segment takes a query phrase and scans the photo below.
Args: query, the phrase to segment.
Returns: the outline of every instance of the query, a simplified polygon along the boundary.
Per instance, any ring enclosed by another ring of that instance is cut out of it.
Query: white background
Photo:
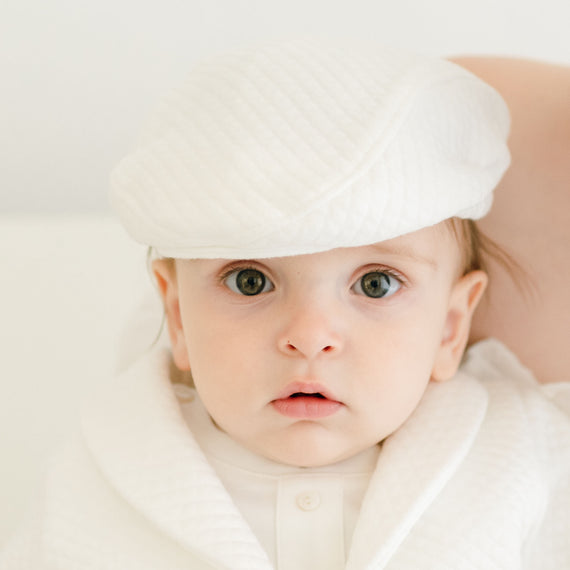
[[[47,457],[76,423],[77,400],[113,367],[114,352],[122,323],[145,287],[144,252],[129,242],[118,227],[100,216],[107,212],[107,182],[109,170],[131,146],[141,123],[162,92],[179,83],[193,62],[204,56],[267,38],[312,34],[360,37],[437,55],[490,54],[519,56],[570,64],[570,1],[559,0],[235,0],[0,0],[0,293],[0,544],[22,517],[24,507],[32,501]]]
[[[104,211],[107,207],[107,181],[109,170],[130,147],[141,122],[161,93],[179,83],[191,64],[198,58],[235,46],[288,35],[319,34],[362,37],[438,55],[482,53],[523,56],[570,64],[570,1],[564,0],[154,0],[2,0],[0,11],[0,212]]]

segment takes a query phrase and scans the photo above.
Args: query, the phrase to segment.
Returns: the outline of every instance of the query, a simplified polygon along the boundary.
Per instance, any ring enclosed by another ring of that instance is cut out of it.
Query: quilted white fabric
[[[570,567],[570,418],[563,408],[570,390],[570,383],[558,384],[555,391],[543,389],[503,346],[491,339],[472,348],[460,373],[450,382],[430,385],[421,403],[409,420],[385,441],[358,520],[346,566],[347,570],[476,570],[496,568],[503,570],[559,570]],[[45,499],[28,530],[15,539],[0,556],[0,570],[195,570],[216,569],[271,570],[268,558],[203,455],[186,424],[168,377],[168,352],[159,348],[138,362],[89,403],[84,413],[81,432],[52,464],[45,490]]]
[[[297,40],[229,54],[198,65],[181,87],[164,99],[144,130],[137,148],[119,164],[111,176],[111,201],[125,227],[136,241],[156,247],[161,255],[184,258],[240,258],[291,255],[374,243],[431,225],[453,216],[477,219],[489,210],[494,188],[510,162],[506,142],[510,119],[506,105],[495,90],[453,63],[378,46],[324,43],[314,40]]]

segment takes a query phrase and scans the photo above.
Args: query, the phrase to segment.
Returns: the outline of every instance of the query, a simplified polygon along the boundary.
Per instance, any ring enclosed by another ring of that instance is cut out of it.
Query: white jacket
[[[495,341],[486,341],[472,348],[456,378],[443,384],[430,384],[420,405],[404,425],[385,441],[357,523],[346,569],[449,570],[570,569],[570,418],[566,407],[570,399],[570,382],[541,387],[507,350]],[[200,450],[182,416],[168,376],[169,353],[157,348],[120,376],[88,404],[82,416],[81,431],[51,464],[41,508],[28,527],[15,537],[0,557],[1,570],[190,570],[215,569],[270,570],[268,558]]]

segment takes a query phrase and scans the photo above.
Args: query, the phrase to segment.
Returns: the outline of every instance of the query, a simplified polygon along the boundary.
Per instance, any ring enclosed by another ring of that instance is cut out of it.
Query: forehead
[[[261,263],[269,265],[277,264],[281,266],[294,269],[303,266],[322,266],[328,263],[341,263],[345,262],[356,263],[379,262],[389,264],[396,264],[400,263],[420,265],[434,271],[442,268],[459,266],[461,257],[457,239],[443,221],[442,223],[388,240],[368,245],[333,249],[321,252],[292,256],[258,259]],[[235,261],[240,258],[232,259],[209,259],[179,260],[188,265],[200,266],[205,268]],[[248,257],[241,260],[246,262]]]
[[[421,263],[427,264],[436,269],[442,257],[448,258],[454,252],[458,253],[458,248],[457,243],[444,222],[439,224],[426,228],[388,240],[371,245],[370,248],[383,255],[404,258]]]
[[[447,223],[443,222],[436,225],[421,229],[398,237],[368,245],[346,248],[340,248],[323,253],[332,256],[357,257],[371,255],[378,256],[387,261],[401,261],[417,263],[436,269],[441,266],[443,261],[460,262],[460,248],[454,233],[449,228]],[[297,258],[305,257],[310,258],[323,254],[313,254],[306,256],[297,256]]]

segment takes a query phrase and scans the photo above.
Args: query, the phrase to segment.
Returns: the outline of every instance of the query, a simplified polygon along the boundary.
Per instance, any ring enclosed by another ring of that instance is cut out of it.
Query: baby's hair
[[[519,263],[503,248],[483,233],[473,220],[453,217],[444,221],[444,227],[452,233],[460,248],[462,258],[461,261],[460,274],[465,275],[472,271],[481,270],[488,273],[489,269],[487,259],[493,259],[507,272],[519,290],[524,293],[528,288],[529,282],[527,274]],[[178,370],[172,358],[170,364],[170,377],[172,382],[181,383],[193,386],[191,372]],[[152,269],[152,260],[159,258],[154,247],[147,247],[147,269],[154,285],[156,286],[156,281],[153,276]],[[160,326],[155,338],[149,349],[156,345],[163,331],[166,320],[166,310],[164,309]],[[170,271],[175,272],[175,258],[162,258],[167,264]]]
[[[488,274],[490,273],[489,260],[495,261],[500,267],[506,271],[515,285],[524,296],[532,289],[532,284],[526,271],[507,250],[483,233],[474,220],[452,217],[445,221],[446,227],[452,232],[460,247],[462,256],[462,276],[472,271],[481,270]]]
[[[452,217],[445,221],[444,225],[452,234],[459,246],[461,255],[461,276],[473,271],[480,270],[487,272],[488,268],[482,252],[488,253],[486,246],[488,239],[479,229],[474,220]]]
[[[445,227],[450,230],[460,246],[462,257],[462,270],[460,274],[464,275],[472,271],[479,270],[489,273],[488,259],[492,259],[507,271],[513,281],[521,290],[525,289],[525,280],[529,277],[522,267],[505,249],[481,231],[474,220],[452,217],[444,221]],[[147,265],[148,273],[152,276],[152,261],[158,257],[153,247],[147,247]],[[171,270],[174,270],[175,258],[163,258],[169,265]]]
[[[515,283],[519,283],[519,277],[527,275],[521,265],[502,247],[481,231],[474,220],[452,217],[444,221],[445,226],[452,232],[454,237],[460,245],[462,256],[462,275],[477,270],[488,272],[489,268],[486,259],[493,259],[508,272]],[[152,260],[158,258],[153,247],[147,247],[147,266],[148,272],[152,277]],[[171,266],[172,270],[174,267],[174,258],[164,258]]]

